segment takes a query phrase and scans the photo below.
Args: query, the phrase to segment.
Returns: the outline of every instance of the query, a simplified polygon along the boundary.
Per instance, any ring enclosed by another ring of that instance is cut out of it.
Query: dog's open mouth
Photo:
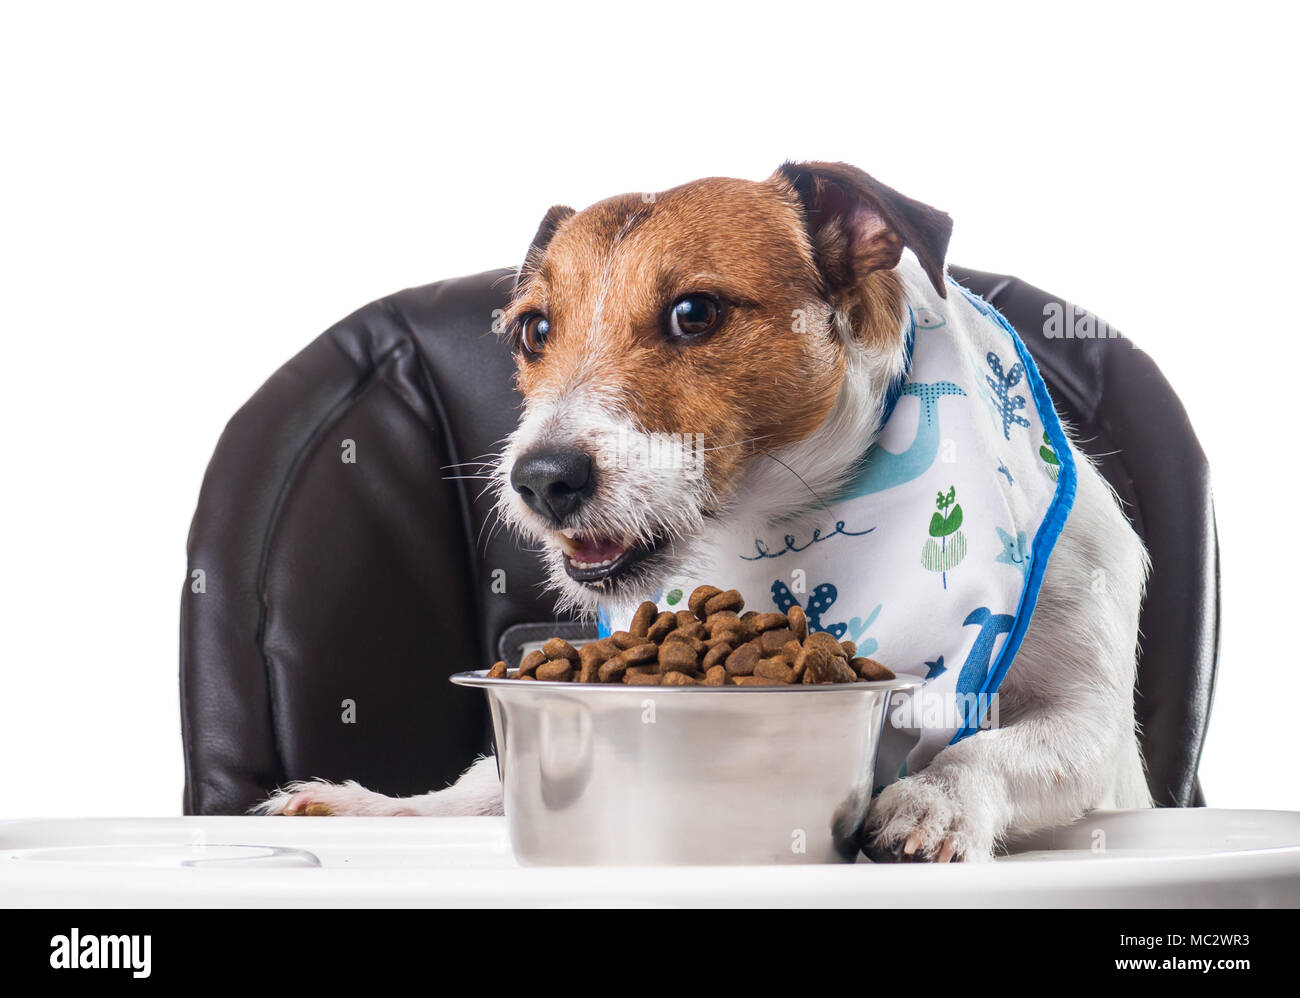
[[[564,566],[568,575],[576,581],[584,583],[599,582],[619,575],[632,565],[656,551],[662,543],[662,538],[646,539],[630,537],[617,538],[578,530],[562,530],[557,535],[564,552]]]

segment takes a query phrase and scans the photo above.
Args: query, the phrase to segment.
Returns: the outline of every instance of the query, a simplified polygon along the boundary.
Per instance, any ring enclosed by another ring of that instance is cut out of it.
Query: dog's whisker
[[[459,471],[469,471],[478,474],[485,474],[490,475],[494,466],[489,464],[471,464],[468,463],[455,466],[448,466],[439,470],[452,472]]]
[[[476,550],[485,551],[490,543],[491,536],[490,531],[485,542],[484,533],[497,515],[495,506],[488,511],[481,524],[475,542],[475,546]]]
[[[806,480],[787,463],[774,455],[770,450],[763,448],[758,451],[783,467],[793,475],[817,501],[819,507],[829,510],[830,506],[822,496],[808,484]]]
[[[725,444],[721,444],[709,447],[699,448],[697,453],[704,453],[744,446],[773,437],[776,434],[767,434],[748,438],[743,440]]]
[[[487,455],[487,459],[473,459],[441,466],[439,470],[453,470],[458,468],[473,467],[487,468],[496,466],[499,463],[500,455]]]

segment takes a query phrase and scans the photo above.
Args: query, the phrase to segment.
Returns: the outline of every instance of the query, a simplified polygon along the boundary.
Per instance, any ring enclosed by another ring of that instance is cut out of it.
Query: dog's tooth
[[[612,565],[616,559],[607,559],[596,563],[579,561],[579,560],[570,558],[573,567],[582,571],[606,568]]]

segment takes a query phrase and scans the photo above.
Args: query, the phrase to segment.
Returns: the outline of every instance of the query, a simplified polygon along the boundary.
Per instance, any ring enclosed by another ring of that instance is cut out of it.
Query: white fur
[[[503,814],[501,789],[494,758],[481,756],[465,772],[453,786],[441,791],[405,798],[388,797],[366,789],[354,781],[337,784],[322,780],[293,782],[253,808],[249,812],[270,815],[297,815],[313,804],[324,805],[335,815],[362,816],[443,816],[498,815]]]
[[[1008,838],[1072,820],[1093,807],[1135,808],[1151,805],[1139,750],[1133,705],[1139,611],[1149,561],[1114,494],[1090,460],[1071,442],[1078,473],[1077,498],[1046,571],[1030,627],[999,692],[999,726],[946,748],[923,770],[891,785],[874,800],[867,815],[867,852],[875,858],[987,861]],[[810,504],[809,490],[822,497],[834,491],[879,429],[882,398],[906,361],[901,350],[874,356],[848,335],[841,318],[825,314],[806,331],[813,351],[837,341],[848,362],[841,392],[828,418],[811,438],[772,456],[752,456],[737,500],[712,495],[702,480],[665,469],[623,467],[600,475],[600,491],[584,512],[583,525],[609,533],[671,531],[680,550],[664,576],[680,572],[708,578],[708,564],[737,536],[751,536],[756,525],[777,521]],[[547,545],[543,556],[567,607],[589,610],[594,595],[568,578],[552,533],[517,499],[507,482],[514,457],[540,441],[591,446],[603,433],[638,433],[624,404],[578,373],[556,397],[530,400],[524,419],[512,436],[496,476],[502,516],[513,526]],[[312,799],[345,814],[498,814],[503,806],[494,766],[482,759],[453,787],[421,797],[392,800],[351,784],[298,783],[261,805],[266,814],[301,808]],[[707,521],[701,511],[722,499],[722,515]],[[656,580],[646,579],[643,593],[654,591]]]
[[[571,378],[569,387],[552,397],[529,401],[519,427],[511,434],[493,478],[499,516],[519,533],[542,546],[541,553],[553,589],[559,594],[558,611],[582,614],[593,613],[601,591],[573,581],[564,568],[563,553],[553,527],[531,511],[509,484],[510,472],[516,459],[540,443],[581,448],[597,459],[596,492],[564,526],[609,536],[647,538],[662,535],[672,538],[666,553],[673,555],[676,546],[699,535],[704,528],[703,512],[716,500],[706,476],[700,473],[689,442],[644,432],[634,421],[628,405],[616,394],[579,378]],[[653,461],[626,459],[640,447],[657,456]]]

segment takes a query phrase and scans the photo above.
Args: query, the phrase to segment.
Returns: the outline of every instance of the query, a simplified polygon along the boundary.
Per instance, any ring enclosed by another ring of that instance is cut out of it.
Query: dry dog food
[[[499,661],[487,672],[488,677],[536,681],[681,686],[828,684],[893,679],[893,671],[871,658],[859,656],[853,641],[840,642],[827,632],[809,632],[806,614],[796,605],[786,613],[747,611],[740,592],[702,585],[690,595],[687,610],[661,612],[653,602],[641,603],[628,629],[576,648],[557,637],[525,656],[517,670],[509,670],[505,662]]]

